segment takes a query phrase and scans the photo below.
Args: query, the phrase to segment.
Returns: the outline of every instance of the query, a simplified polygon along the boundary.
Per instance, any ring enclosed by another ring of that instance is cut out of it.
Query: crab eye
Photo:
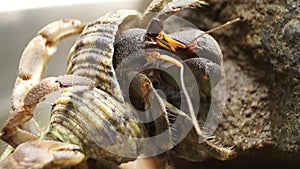
[[[147,80],[144,80],[142,83],[140,90],[143,95],[147,95],[149,92],[149,88],[151,83]]]
[[[205,81],[209,79],[209,76],[206,74],[205,74],[201,76],[201,79]]]
[[[163,29],[163,25],[161,21],[159,19],[156,18],[152,19],[152,20],[148,26],[146,33],[147,36],[152,37],[157,37],[159,34]]]

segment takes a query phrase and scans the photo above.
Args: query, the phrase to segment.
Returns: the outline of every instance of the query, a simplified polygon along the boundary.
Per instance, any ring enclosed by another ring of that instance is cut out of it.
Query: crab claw
[[[4,169],[19,168],[17,169],[29,168],[33,169],[50,168],[54,168],[56,167],[61,168],[73,166],[79,164],[86,156],[80,152],[78,146],[72,144],[55,141],[45,140],[32,140],[34,141],[29,141],[22,144],[17,147],[13,153],[9,155],[6,159],[0,162],[0,168]]]

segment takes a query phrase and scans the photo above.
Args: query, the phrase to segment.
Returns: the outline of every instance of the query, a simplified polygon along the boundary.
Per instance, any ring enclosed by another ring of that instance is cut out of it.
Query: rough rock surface
[[[227,84],[227,96],[226,107],[220,124],[215,134],[224,139],[225,144],[234,145],[238,151],[242,152],[264,147],[277,152],[278,156],[284,154],[290,156],[299,158],[300,146],[300,0],[257,0],[253,1],[239,0],[207,0],[209,6],[181,13],[180,15],[194,23],[201,29],[207,30],[235,18],[240,17],[242,21],[234,25],[212,34],[215,38],[219,42],[224,54],[224,62]]]
[[[300,0],[295,0],[206,0],[210,5],[201,8],[188,11],[180,14],[186,19],[197,25],[200,29],[205,30],[215,27],[235,18],[240,17],[243,21],[212,34],[220,44],[224,55],[224,65],[227,83],[227,98],[225,110],[218,128],[215,133],[219,138],[223,138],[225,145],[234,145],[239,154],[238,158],[247,161],[251,165],[249,161],[260,163],[258,159],[263,159],[260,166],[265,167],[270,167],[269,163],[276,167],[282,167],[287,168],[299,166],[299,162],[295,162],[300,158],[300,38]],[[226,167],[225,164],[212,160],[204,164],[203,168],[221,168]],[[232,160],[227,166],[234,167],[240,168],[242,163],[238,160]],[[244,155],[247,156],[245,160]]]

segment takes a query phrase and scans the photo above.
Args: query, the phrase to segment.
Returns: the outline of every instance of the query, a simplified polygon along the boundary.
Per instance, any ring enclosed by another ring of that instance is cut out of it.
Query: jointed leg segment
[[[47,94],[58,89],[59,88],[85,82],[90,83],[84,79],[79,80],[78,77],[65,76],[54,78],[49,78],[40,82],[43,77],[45,69],[47,66],[48,62],[55,50],[56,44],[62,39],[73,34],[81,33],[86,24],[79,20],[65,19],[66,20],[61,20],[51,23],[43,28],[29,43],[22,54],[19,65],[19,72],[15,84],[12,95],[10,116],[4,125],[1,134],[1,138],[14,147],[18,146],[20,144],[29,140],[34,140],[38,138],[37,136],[28,131],[23,130],[22,124],[31,119],[33,115],[32,112],[37,103]]]
[[[19,129],[18,126],[22,124],[28,120],[30,120],[33,115],[33,111],[37,104],[48,94],[58,90],[58,89],[72,86],[77,85],[90,86],[94,86],[94,82],[87,78],[79,76],[69,75],[63,75],[65,76],[54,77],[50,77],[43,80],[36,85],[32,87],[29,91],[25,96],[24,101],[24,106],[12,113],[1,133],[1,138],[9,143],[13,146],[16,146],[20,144],[29,140],[33,140],[38,139],[34,135],[26,131]]]

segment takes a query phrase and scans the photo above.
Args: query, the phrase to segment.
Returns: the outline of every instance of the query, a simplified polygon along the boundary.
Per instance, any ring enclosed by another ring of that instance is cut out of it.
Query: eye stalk
[[[172,38],[165,33],[163,31],[163,24],[158,18],[154,18],[150,23],[147,29],[145,37],[147,37],[144,39],[149,40],[153,43],[153,42],[160,47],[167,49],[173,52],[176,52],[176,49],[179,48],[187,48],[187,46],[180,42]]]
[[[233,20],[229,21],[222,25],[218,26],[199,35],[187,44],[185,44],[179,41],[172,38],[164,32],[163,31],[163,23],[157,18],[153,18],[155,19],[152,19],[147,29],[145,37],[146,40],[150,40],[149,44],[159,45],[158,46],[169,50],[175,53],[177,49],[187,49],[192,50],[193,48],[197,48],[197,45],[193,45],[199,38],[207,34],[214,32],[234,23],[240,21],[240,17]]]
[[[163,30],[163,24],[159,19],[155,18],[153,19],[152,19],[147,29],[146,34],[147,37],[157,37]]]

